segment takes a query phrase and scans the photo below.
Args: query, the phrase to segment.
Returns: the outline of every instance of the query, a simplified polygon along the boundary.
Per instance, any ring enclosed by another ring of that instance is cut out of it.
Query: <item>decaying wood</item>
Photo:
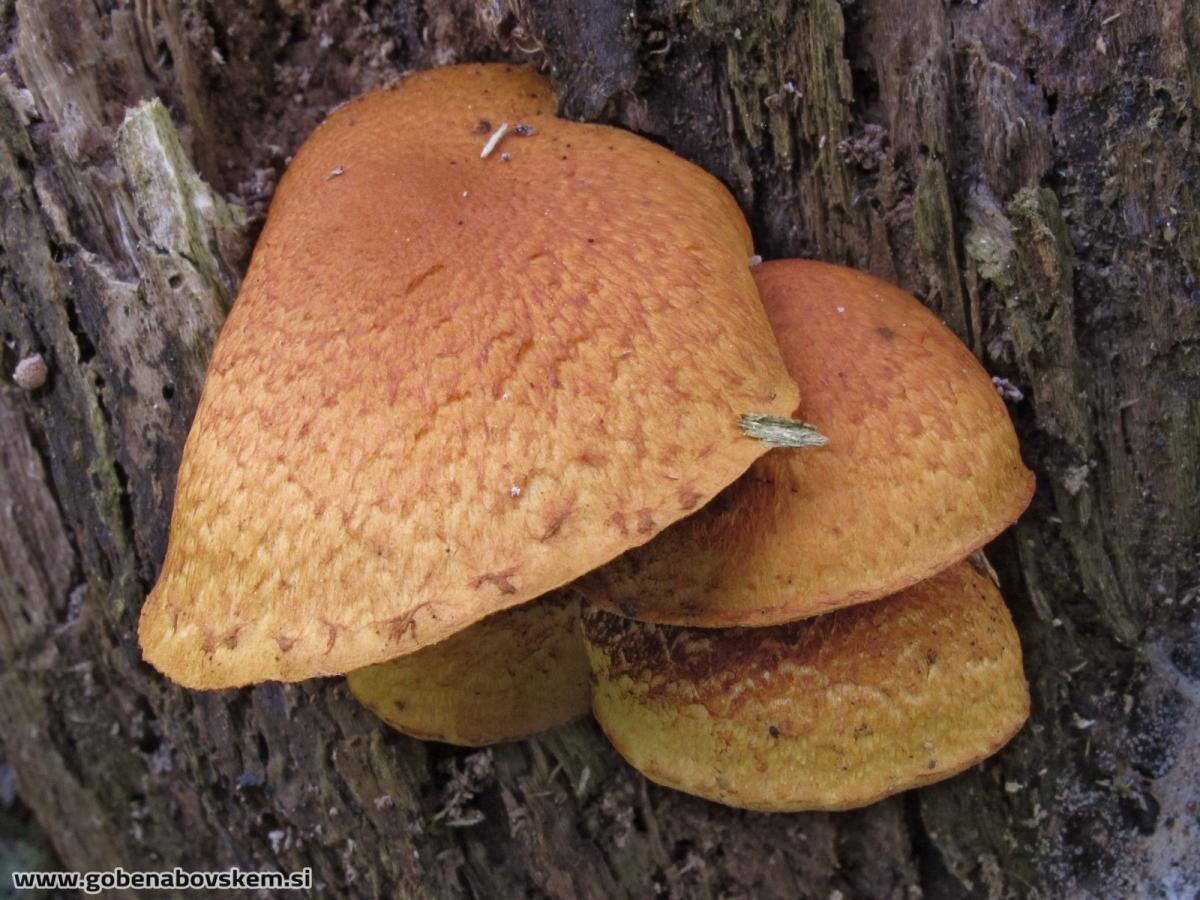
[[[35,352],[49,367],[42,388],[0,387],[0,748],[21,794],[67,868],[310,867],[327,894],[769,897],[1182,893],[1200,883],[1196,808],[1200,795],[1200,212],[1196,129],[1200,95],[1200,8],[1187,0],[1118,0],[1096,5],[1010,0],[948,5],[938,0],[551,3],[544,0],[367,4],[351,0],[171,0],[138,4],[21,0],[0,5],[0,186],[0,324],[4,373]],[[210,350],[278,175],[302,138],[335,104],[408,68],[494,57],[543,66],[557,84],[564,114],[623,125],[662,142],[723,178],[744,205],[763,256],[808,255],[854,264],[912,288],[959,332],[1006,388],[1040,490],[1030,513],[992,552],[1022,634],[1035,706],[1032,722],[1002,756],[952,781],[851,814],[767,816],[731,811],[648,785],[616,759],[591,724],[477,754],[417,743],[384,730],[333,681],[210,694],[181,692],[140,664],[134,635],[137,611],[162,557],[176,465]]]

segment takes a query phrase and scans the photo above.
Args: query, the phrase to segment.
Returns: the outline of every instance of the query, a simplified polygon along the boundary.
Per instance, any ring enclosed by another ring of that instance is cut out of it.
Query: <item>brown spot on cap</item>
[[[429,607],[431,603],[427,601],[421,603],[403,615],[390,618],[377,623],[378,627],[391,643],[400,643],[409,635],[416,636],[416,614],[420,611]]]
[[[237,626],[223,633],[219,633],[213,628],[206,626],[203,631],[202,649],[207,654],[214,654],[218,647],[223,646],[228,649],[235,649],[238,642],[238,635],[242,626]]]
[[[606,522],[619,530],[622,535],[627,535],[629,532],[624,513],[620,511],[615,511],[607,518]]]
[[[573,511],[571,508],[567,508],[551,515],[546,521],[544,530],[539,540],[545,542],[557,535],[563,525],[570,517]]]
[[[470,581],[471,587],[477,590],[487,583],[494,586],[503,594],[512,594],[516,592],[516,588],[510,580],[517,570],[515,566],[501,571],[481,574]]]
[[[341,627],[323,617],[319,617],[319,621],[327,630],[328,634],[326,647],[324,652],[326,655],[333,650],[338,638]]]

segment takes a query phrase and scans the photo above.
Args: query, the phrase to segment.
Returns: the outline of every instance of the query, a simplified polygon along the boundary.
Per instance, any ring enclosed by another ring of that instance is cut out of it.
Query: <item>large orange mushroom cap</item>
[[[1029,717],[1029,696],[1017,633],[995,583],[968,560],[886,599],[779,626],[747,629],[700,629],[644,623],[589,608],[583,618],[595,681],[594,714],[618,751],[634,766],[656,782],[729,805],[765,811],[836,810],[864,806],[888,795],[950,777],[1000,749]]]
[[[765,263],[754,270],[764,304],[790,371],[802,390],[798,415],[830,439],[825,447],[772,450],[708,506],[640,548],[582,579],[578,586],[594,605],[646,621],[704,626],[770,625],[885,596],[930,576],[978,549],[1018,518],[1032,496],[1035,481],[1022,462],[1013,426],[988,374],[954,334],[910,294],[873,276],[821,262],[787,260]]]
[[[365,95],[334,112],[298,152],[278,189],[244,283],[219,340],[180,469],[168,551],[160,578],[143,611],[139,638],[147,661],[184,686],[213,688],[348,672],[437,642],[490,614],[553,589],[641,542],[709,500],[765,450],[738,430],[739,414],[755,411],[788,415],[798,402],[746,265],[753,247],[736,202],[716,179],[650,142],[612,128],[559,121],[546,81],[518,67],[470,65],[414,74],[394,88]],[[511,129],[485,159],[480,151],[503,122]]]

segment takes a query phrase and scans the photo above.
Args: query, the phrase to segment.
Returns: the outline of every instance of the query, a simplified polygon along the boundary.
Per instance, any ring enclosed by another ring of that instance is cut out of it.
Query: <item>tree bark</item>
[[[51,370],[43,388],[0,387],[0,756],[66,868],[311,868],[323,893],[339,896],[715,897],[1189,895],[1200,885],[1200,513],[1200,186],[1196,134],[1200,94],[1200,6],[1190,0],[1114,0],[1101,4],[1028,0],[810,0],[804,2],[433,0],[408,4],[354,0],[164,0],[99,4],[76,0],[1,0],[0,80],[0,319],[3,371],[40,352]],[[339,679],[203,694],[178,690],[139,661],[136,615],[164,552],[176,466],[213,344],[277,179],[293,150],[334,105],[407,69],[490,58],[541,66],[556,83],[563,115],[625,126],[661,142],[722,178],[742,203],[764,257],[812,256],[855,265],[900,283],[923,298],[1021,398],[1009,404],[1040,488],[1030,513],[991,549],[1022,636],[1034,702],[1032,721],[999,757],[943,784],[846,814],[761,815],[730,810],[650,785],[621,762],[591,723],[477,753],[417,742],[389,731],[353,702]],[[37,836],[13,842],[0,831],[0,851],[44,860]]]

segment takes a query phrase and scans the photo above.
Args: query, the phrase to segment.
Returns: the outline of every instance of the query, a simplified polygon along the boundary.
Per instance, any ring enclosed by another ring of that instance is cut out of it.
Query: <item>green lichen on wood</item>
[[[849,67],[843,55],[845,24],[840,5],[832,0],[816,0],[798,7],[776,2],[745,9],[714,2],[702,2],[686,7],[693,25],[724,51],[724,66],[736,132],[754,151],[763,151],[761,171],[754,173],[762,180],[761,189],[768,194],[786,183],[796,181],[797,208],[814,217],[807,234],[820,245],[836,247],[833,255],[841,255],[841,244],[854,229],[846,228],[846,221],[864,225],[866,209],[854,207],[855,183],[839,151],[847,136],[853,90]]]
[[[913,224],[918,243],[925,255],[938,297],[931,299],[933,308],[964,342],[973,344],[974,323],[969,321],[962,291],[962,280],[957,255],[957,240],[954,216],[946,170],[939,159],[929,159],[923,167],[914,193],[913,204]]]
[[[845,38],[845,23],[840,5],[832,0],[817,0],[803,8],[797,32],[803,41],[800,59],[802,67],[793,83],[803,102],[797,101],[797,117],[802,137],[816,146],[817,172],[830,189],[830,200],[848,205],[853,189],[844,165],[838,155],[841,143],[846,136],[850,105],[854,98],[848,63],[842,55]]]
[[[1005,206],[1005,217],[1012,223],[1014,283],[1004,294],[1006,321],[1017,359],[1032,385],[1035,416],[1045,432],[1060,440],[1067,454],[1060,454],[1049,487],[1064,525],[1063,532],[1076,563],[1082,588],[1093,601],[1114,635],[1127,644],[1136,643],[1146,620],[1146,598],[1129,583],[1135,562],[1126,555],[1126,544],[1106,541],[1097,504],[1100,496],[1088,476],[1096,461],[1096,427],[1094,399],[1075,334],[1074,286],[1075,253],[1055,193],[1047,188],[1025,188]]]
[[[228,280],[220,260],[220,250],[231,243],[240,245],[246,223],[244,211],[224,200],[199,176],[184,149],[166,108],[157,98],[129,109],[117,133],[114,148],[117,161],[127,176],[143,230],[143,238],[159,251],[183,257],[213,286],[224,286],[228,304]]]
[[[138,218],[137,226],[130,229],[135,238],[134,261],[140,275],[137,287],[142,303],[151,307],[125,319],[133,329],[152,332],[139,337],[156,345],[158,355],[167,353],[185,362],[183,379],[173,372],[175,379],[199,386],[212,348],[236,289],[236,271],[244,254],[246,217],[242,209],[225,201],[198,175],[184,149],[166,108],[156,99],[129,109],[114,141],[115,158],[125,174]],[[128,333],[117,338],[126,343],[139,339]],[[157,389],[147,384],[143,390],[150,392]],[[110,319],[115,331],[118,327],[117,319]]]
[[[1060,531],[1070,549],[1082,586],[1114,634],[1127,643],[1135,642],[1145,622],[1145,608],[1121,574],[1133,570],[1133,561],[1126,558],[1124,545],[1105,540],[1098,504],[1101,498],[1094,481],[1096,420],[1091,387],[1076,339],[1074,304],[1075,252],[1055,194],[1047,188],[1021,189],[1003,209],[985,187],[974,190],[967,207],[971,225],[965,240],[969,280],[977,297],[986,283],[1003,301],[1005,329],[1025,382],[1032,386],[1033,411],[1044,431],[1062,442],[1043,492],[1049,490],[1063,525]],[[1025,566],[1030,598],[1043,621],[1056,619],[1055,600],[1039,585],[1039,538],[1026,538],[1023,529],[1018,546]]]
[[[810,255],[859,265],[885,275],[894,271],[882,205],[862,201],[872,194],[861,160],[851,149],[861,136],[854,130],[863,113],[856,110],[855,85],[845,47],[850,40],[843,5],[831,0],[803,3],[725,4],[704,0],[682,6],[681,11],[721,60],[718,102],[724,114],[720,126],[730,133],[720,146],[730,157],[728,177],[745,206],[763,253],[776,256]],[[878,164],[873,157],[868,165],[873,172]]]
[[[1074,249],[1055,194],[1046,188],[1027,188],[1018,192],[1005,208],[1005,215],[1012,224],[1021,292],[1005,294],[1009,328],[1019,357],[1044,370],[1034,388],[1040,395],[1039,417],[1045,426],[1069,445],[1082,463],[1093,455],[1093,426],[1085,374],[1080,363],[1074,324]]]
[[[94,371],[83,360],[84,350],[72,324],[73,291],[69,272],[55,257],[55,243],[41,214],[42,204],[34,185],[32,161],[37,157],[28,131],[29,113],[6,76],[0,76],[0,183],[7,184],[10,199],[0,213],[8,263],[0,287],[0,325],[27,352],[42,352],[50,369],[50,379],[37,406],[48,438],[49,458],[60,501],[89,540],[81,547],[90,573],[106,571],[121,583],[122,559],[128,551],[128,535],[122,521],[121,493]],[[116,601],[117,616],[124,612],[124,600]]]
[[[209,355],[237,287],[237,273],[245,254],[245,217],[241,209],[225,201],[199,177],[162,102],[154,100],[129,108],[113,139],[117,208],[131,210],[123,226],[120,253],[115,259],[81,251],[75,263],[86,300],[79,315],[98,350],[96,365],[102,369],[106,386],[105,405],[112,433],[119,434],[120,462],[128,479],[125,487],[137,542],[137,571],[148,583],[161,555],[166,527],[161,515],[162,498],[172,493],[179,448],[200,391]]]
[[[209,189],[195,174],[163,105],[155,100],[133,109],[115,141],[115,163],[61,171],[67,159],[58,153],[53,166],[37,169],[29,121],[39,113],[5,76],[0,95],[0,172],[18,202],[7,204],[3,214],[10,265],[4,281],[0,323],[22,352],[42,352],[51,370],[49,385],[38,394],[53,474],[66,513],[88,539],[82,548],[87,575],[103,584],[109,612],[118,622],[127,619],[140,599],[143,579],[155,563],[157,541],[145,523],[157,517],[173,473],[177,439],[198,393],[208,356],[235,289],[234,264],[243,254],[244,216]],[[119,223],[121,258],[108,257],[94,250],[109,240],[87,233],[87,212],[79,219],[72,211],[97,208],[100,197]]]
[[[1031,188],[1019,190],[1006,207],[1006,212],[1025,236],[1024,245],[1034,252],[1033,261],[1037,262],[1036,271],[1040,281],[1048,284],[1061,295],[1072,291],[1072,279],[1075,262],[1072,243],[1056,194],[1048,188]]]
[[[789,57],[787,53],[770,53],[772,47],[777,49],[789,38],[783,26],[787,19],[786,12],[778,8],[778,4],[765,4],[748,16],[724,3],[702,2],[687,8],[692,21],[700,32],[707,35],[716,43],[724,45],[724,63],[735,114],[743,137],[753,149],[762,149],[768,131],[775,141],[772,148],[777,159],[785,166],[790,163],[792,146],[790,119],[796,108],[796,97],[785,93],[785,81],[779,65]],[[784,100],[789,101],[785,111]]]
[[[968,284],[977,288],[980,282],[986,282],[1002,293],[1009,291],[1014,284],[1013,259],[1016,249],[1012,226],[995,197],[984,186],[978,186],[970,195],[967,208],[967,217],[970,224],[964,239],[964,249],[967,269],[966,276]]]

